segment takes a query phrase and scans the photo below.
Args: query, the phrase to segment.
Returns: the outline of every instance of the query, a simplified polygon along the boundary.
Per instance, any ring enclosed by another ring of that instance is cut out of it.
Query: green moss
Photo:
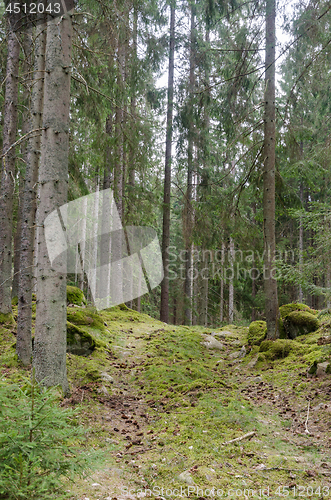
[[[67,286],[67,299],[68,303],[77,305],[81,306],[82,305],[86,305],[86,300],[83,291],[77,287],[71,286]]]
[[[249,329],[247,337],[247,343],[251,345],[260,345],[263,340],[265,339],[267,332],[267,326],[265,321],[254,321],[249,325]]]
[[[294,311],[305,311],[310,313],[311,314],[316,315],[317,311],[314,310],[309,308],[310,307],[306,305],[301,303],[289,303],[291,304],[286,304],[280,307],[279,310],[281,318],[284,319],[286,316]]]
[[[16,296],[12,298],[11,302],[13,306],[19,305],[18,304],[18,297]]]
[[[317,330],[319,326],[319,322],[317,317],[306,311],[293,311],[287,315],[284,319],[284,327],[288,337],[293,339],[300,335],[305,335],[309,333],[313,332]]]
[[[15,324],[14,318],[12,313],[10,313],[4,314],[0,313],[0,324],[2,324],[8,326],[14,326]]]
[[[125,311],[129,310],[129,308],[125,305],[127,304],[121,303],[123,304],[119,304],[119,306],[118,306],[120,310]]]
[[[67,320],[67,352],[70,352],[74,354],[86,356],[93,352],[96,346],[96,342],[90,334],[84,330],[71,323]]]
[[[76,325],[84,325],[100,329],[102,332],[104,329],[104,323],[102,319],[93,309],[89,308],[79,308],[67,307],[67,320],[72,323]]]
[[[287,340],[283,339],[278,339],[274,341],[270,340],[265,340],[261,343],[260,348],[260,352],[263,352],[265,354],[266,358],[271,360],[284,358],[288,356],[291,350],[291,342]]]

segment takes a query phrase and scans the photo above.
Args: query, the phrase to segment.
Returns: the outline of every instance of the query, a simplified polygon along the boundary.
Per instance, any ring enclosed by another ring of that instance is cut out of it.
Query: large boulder
[[[86,305],[86,300],[83,291],[77,287],[73,286],[67,286],[67,302],[70,304],[78,305],[79,306]]]
[[[67,320],[72,323],[76,325],[82,326],[86,326],[98,329],[102,331],[105,329],[103,320],[97,313],[96,311],[91,308],[67,307]]]
[[[73,354],[83,356],[87,356],[92,353],[96,346],[96,342],[92,336],[87,332],[83,329],[67,321],[67,352]]]
[[[289,314],[295,311],[304,311],[314,315],[318,313],[314,309],[308,308],[310,307],[306,305],[301,303],[288,303],[290,304],[286,304],[279,307],[279,311],[281,319],[283,319]]]
[[[267,332],[267,325],[265,321],[253,321],[249,326],[249,330],[247,336],[247,343],[250,345],[260,345],[262,341],[266,338]]]
[[[308,334],[317,330],[319,326],[319,322],[316,316],[306,311],[293,311],[286,315],[283,321],[284,329],[286,333],[288,338],[294,339],[298,336]]]

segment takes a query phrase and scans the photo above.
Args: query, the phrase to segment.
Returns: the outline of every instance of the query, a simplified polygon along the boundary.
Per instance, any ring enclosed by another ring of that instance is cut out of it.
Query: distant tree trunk
[[[228,320],[230,324],[232,324],[234,319],[234,286],[233,282],[234,264],[234,242],[231,236],[230,238],[229,249],[229,258],[231,273],[231,275],[229,279],[229,299],[228,316]]]
[[[252,311],[251,320],[252,322],[256,320],[256,310],[255,306],[256,290],[256,281],[254,278],[255,276],[253,272],[252,273],[252,300],[253,304]],[[254,201],[252,204],[252,210],[255,217],[256,214],[256,204]],[[255,266],[255,260],[254,255],[253,253],[252,268],[252,270]]]
[[[49,19],[47,25],[47,32],[43,116],[43,127],[41,147],[41,157],[39,178],[40,186],[40,202],[38,207],[37,222],[40,227],[38,245],[37,278],[37,305],[33,363],[35,367],[36,379],[47,386],[61,385],[65,394],[69,391],[66,367],[66,318],[67,314],[66,283],[67,261],[65,251],[56,270],[52,269],[49,261],[43,225],[46,217],[67,202],[68,175],[69,125],[70,91],[70,77],[72,38],[72,21],[71,12],[66,14],[61,18]]]
[[[160,320],[167,323],[169,322],[169,258],[168,251],[170,243],[170,218],[171,170],[171,154],[173,130],[172,128],[173,116],[174,75],[174,55],[175,33],[175,7],[172,2],[170,13],[170,38],[169,57],[168,80],[168,93],[167,116],[166,142],[165,163],[164,188],[163,213],[162,255],[164,271],[164,277],[161,286],[161,295]]]
[[[193,172],[193,147],[194,141],[193,108],[193,97],[195,78],[194,69],[195,71],[195,49],[194,45],[195,41],[195,3],[192,3],[191,8],[190,46],[190,62],[189,85],[189,97],[188,136],[187,172],[187,192],[185,221],[186,227],[185,235],[186,243],[185,284],[184,283],[185,307],[185,325],[191,325],[192,321],[192,245],[191,241],[192,233],[192,218]]]
[[[221,267],[222,273],[221,271],[220,291],[220,322],[222,323],[224,319],[224,272],[225,252],[225,245],[226,244],[222,243],[221,256]]]
[[[177,323],[177,299],[176,294],[173,298],[173,324],[176,325]]]
[[[204,295],[204,310],[203,325],[206,326],[208,325],[208,290],[209,280],[207,276],[204,281],[205,282],[204,287],[204,291],[203,289]]]
[[[302,219],[300,216],[299,227],[299,264],[300,272],[302,272],[303,262],[303,237],[304,239],[303,223]],[[302,287],[299,283],[299,290],[298,297],[299,303],[303,303],[303,292]],[[300,200],[303,206],[303,185],[301,182],[300,187]]]
[[[12,311],[11,298],[12,272],[12,244],[13,222],[13,200],[15,173],[15,147],[2,158],[1,179],[0,226],[0,313],[9,315]],[[9,29],[7,49],[7,63],[5,83],[5,96],[3,112],[3,155],[16,140],[17,120],[18,84],[19,61],[20,47],[18,38],[12,27],[18,19],[16,15],[10,14],[9,23]]]
[[[275,144],[276,140],[275,117],[275,46],[276,42],[275,29],[276,9],[275,0],[266,0],[266,41],[265,64],[265,96],[264,139],[264,161],[263,184],[263,206],[264,228],[264,268],[265,310],[267,326],[267,339],[273,339],[279,336],[277,325],[278,308],[277,283],[273,276],[275,269],[275,252],[276,248],[275,235]]]
[[[131,97],[130,108],[133,130],[135,131],[137,117],[136,116],[136,88],[137,80],[138,60],[137,56],[138,38],[138,10],[135,2],[134,1],[133,24],[132,52],[131,73]],[[137,143],[136,138],[136,131],[129,147],[129,185],[132,189],[135,184],[135,164],[136,152],[135,147]]]
[[[14,239],[14,260],[13,258],[14,266],[14,272],[13,276],[12,285],[11,297],[13,298],[18,296],[19,267],[20,255],[21,230],[22,218],[22,212],[23,208],[22,203],[22,197],[24,189],[24,181],[22,173],[20,171],[19,178],[19,184],[17,205],[17,218],[15,234]],[[29,131],[27,130],[23,131],[25,127],[22,127],[22,136]],[[26,156],[23,152],[23,157]]]
[[[37,187],[38,183],[38,173],[40,154],[41,133],[38,133],[30,138],[28,142],[24,192],[22,203],[22,219],[20,241],[21,241],[20,256],[20,268],[18,296],[18,309],[16,350],[18,357],[25,366],[31,363],[32,350],[31,330],[32,326],[32,301],[34,252],[35,234],[34,228],[35,224]],[[45,59],[46,34],[45,30],[46,24],[37,26],[35,34],[35,51],[34,72],[31,98],[29,123],[32,130],[41,128],[42,122],[43,94]]]
[[[123,114],[123,102],[124,82],[125,60],[125,43],[123,31],[121,27],[118,40],[118,54],[117,61],[118,65],[117,70],[117,91],[115,119],[115,147],[114,170],[114,182],[113,186],[114,190],[114,195],[119,215],[123,222],[123,159],[124,149],[123,126],[124,117]]]

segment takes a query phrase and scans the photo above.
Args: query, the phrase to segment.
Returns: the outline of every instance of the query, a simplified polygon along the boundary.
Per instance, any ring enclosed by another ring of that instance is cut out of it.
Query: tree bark
[[[191,9],[190,45],[190,62],[189,85],[189,95],[188,138],[187,176],[187,188],[186,211],[185,217],[186,229],[185,233],[186,245],[185,286],[184,284],[185,303],[185,325],[191,325],[192,321],[192,245],[191,241],[192,229],[192,207],[193,187],[192,183],[193,179],[193,146],[194,140],[193,117],[193,97],[195,78],[194,72],[195,68],[195,50],[194,46],[195,38],[195,4],[192,2]]]
[[[276,248],[275,235],[275,143],[276,139],[275,118],[275,48],[276,40],[275,31],[276,9],[275,0],[266,0],[266,41],[265,64],[265,106],[264,129],[264,161],[263,184],[263,206],[264,228],[264,279],[265,301],[265,310],[267,326],[267,339],[273,339],[279,336],[277,325],[278,308],[277,283],[273,276],[275,269],[275,252]]]
[[[220,323],[222,323],[224,319],[224,273],[225,253],[225,245],[223,241],[222,245],[221,256],[221,266],[222,274],[221,272],[220,291]]]
[[[170,243],[170,213],[171,209],[170,205],[171,183],[171,154],[173,130],[173,106],[174,84],[174,57],[175,35],[175,5],[171,2],[170,19],[170,38],[169,57],[168,80],[168,93],[167,116],[166,142],[165,163],[164,189],[163,212],[163,224],[162,247],[162,258],[164,270],[164,277],[161,286],[161,295],[160,320],[167,323],[169,322],[169,259],[168,250]]]
[[[31,332],[32,324],[32,300],[35,230],[36,202],[40,153],[41,133],[31,136],[28,142],[26,172],[23,199],[21,234],[20,267],[18,298],[18,309],[16,353],[24,365],[31,364],[32,348]],[[29,122],[32,130],[41,128],[42,122],[43,94],[45,62],[46,32],[45,30],[46,24],[41,24],[36,28],[35,37],[35,50],[34,73],[32,89],[30,118]]]
[[[234,287],[233,283],[234,265],[234,242],[231,236],[230,238],[229,249],[229,264],[230,262],[231,275],[229,279],[229,299],[228,316],[228,320],[230,324],[232,324],[234,319]]]
[[[37,282],[37,301],[36,326],[34,348],[34,365],[37,380],[47,386],[61,385],[65,394],[69,391],[66,367],[66,255],[64,251],[56,270],[51,267],[48,255],[43,224],[46,218],[52,211],[57,210],[67,201],[68,177],[69,119],[70,95],[70,75],[72,40],[72,14],[70,11],[60,19],[48,19],[47,30],[43,117],[43,127],[41,147],[41,158],[39,178],[40,188],[40,201],[37,214],[37,222],[40,227],[38,243]]]
[[[15,147],[2,158],[1,180],[0,225],[0,313],[5,314],[11,314],[12,310],[11,297],[12,273],[12,244],[13,222],[13,200],[15,173]],[[17,36],[12,27],[15,23],[17,16],[11,14],[9,20],[8,46],[5,91],[5,98],[3,112],[3,155],[16,140],[17,120],[18,80],[20,46]]]

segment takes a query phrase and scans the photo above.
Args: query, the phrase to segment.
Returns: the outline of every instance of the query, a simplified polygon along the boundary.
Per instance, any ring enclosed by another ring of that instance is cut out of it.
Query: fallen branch
[[[253,431],[242,436],[223,443],[221,444],[223,445],[232,444],[230,443],[241,441],[245,439],[247,439],[253,437],[256,433],[257,432]]]
[[[310,401],[308,403],[308,407],[307,416],[305,424],[305,430],[306,434],[310,434],[307,426],[309,417]]]

